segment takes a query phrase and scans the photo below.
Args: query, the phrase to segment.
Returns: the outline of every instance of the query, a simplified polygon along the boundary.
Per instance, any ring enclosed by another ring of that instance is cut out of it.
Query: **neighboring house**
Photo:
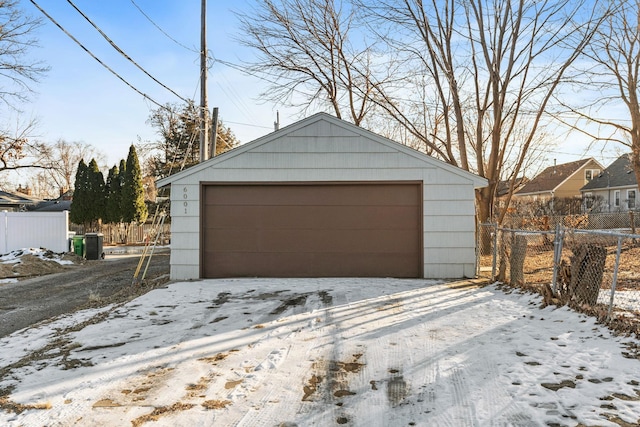
[[[506,197],[508,195],[511,183],[511,180],[504,180],[499,182],[496,191],[496,198],[499,199]],[[518,192],[521,189],[529,182],[529,179],[526,177],[515,178],[514,189],[514,193]]]
[[[548,167],[521,188],[518,192],[514,194],[514,199],[522,201],[547,201],[551,199],[574,198],[581,198],[581,192],[580,191],[583,186],[596,177],[603,170],[603,166],[594,159],[590,158]]]
[[[634,210],[640,209],[640,204],[638,188],[636,177],[630,162],[629,155],[625,154],[621,156],[592,180],[580,189],[583,196],[583,206],[586,211],[597,212],[616,212]]]
[[[21,192],[9,192],[0,190],[0,211],[24,211],[34,206],[41,201],[40,199],[30,196]]]
[[[70,211],[71,206],[72,202],[71,200],[65,200],[58,199],[52,200],[43,201],[37,204],[31,211],[42,212],[53,212]]]
[[[56,199],[50,200],[46,200],[42,201],[37,204],[30,210],[34,211],[45,212],[53,212],[70,211],[72,203],[73,197],[73,190],[66,190],[60,189],[60,196]]]
[[[511,182],[510,180],[504,180],[499,182],[496,191],[496,195],[494,204],[497,211],[502,211],[506,206],[510,188]],[[530,180],[526,177],[521,177],[515,179],[513,192],[516,193],[526,185]]]
[[[319,113],[171,176],[158,181],[158,188],[171,185],[171,280],[223,277],[378,277],[453,278],[475,276],[475,189],[486,186],[487,180],[324,113]]]

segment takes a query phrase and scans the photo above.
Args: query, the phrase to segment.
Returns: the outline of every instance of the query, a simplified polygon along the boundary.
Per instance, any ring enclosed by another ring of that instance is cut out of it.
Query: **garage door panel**
[[[214,262],[205,265],[204,273],[205,277],[349,277],[388,277],[388,271],[403,271],[391,277],[417,277],[421,273],[414,263],[403,254],[360,253],[356,254],[332,253],[319,255],[312,253],[246,253],[212,252],[206,251],[205,255]]]
[[[236,184],[206,185],[201,192],[204,196],[201,229],[203,236],[201,257],[203,277],[261,276],[281,277],[346,276],[421,277],[422,263],[422,186],[417,183],[343,183],[337,184]]]
[[[420,219],[416,207],[406,206],[253,206],[221,205],[211,209],[207,209],[204,214],[206,227],[222,229],[229,228],[243,228],[250,227],[255,228],[280,229],[284,228],[297,229],[354,229],[375,228],[398,229],[415,229],[415,225]]]
[[[208,242],[207,248],[213,251],[258,252],[268,253],[273,252],[347,253],[360,252],[389,254],[390,253],[403,253],[409,256],[419,250],[418,241],[413,230],[312,230],[295,230],[285,229],[271,230],[249,229],[223,229],[215,231],[216,239]]]
[[[417,186],[404,186],[392,184],[377,184],[375,189],[370,186],[356,184],[352,185],[231,185],[225,186],[213,185],[205,187],[205,205],[215,205],[219,204],[234,205],[299,205],[303,206],[326,205],[403,205],[414,206],[421,202],[416,197]]]

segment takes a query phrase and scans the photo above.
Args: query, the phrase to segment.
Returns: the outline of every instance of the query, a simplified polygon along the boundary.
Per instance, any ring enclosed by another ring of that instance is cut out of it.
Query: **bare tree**
[[[19,6],[19,0],[1,0],[0,5],[0,100],[10,106],[15,100],[22,101],[26,100],[27,96],[31,91],[31,84],[37,81],[49,69],[40,62],[31,60],[27,56],[28,51],[37,46],[37,42],[34,36],[35,30],[41,25],[41,21],[25,13]]]
[[[248,64],[250,73],[257,75],[270,82],[269,89],[262,95],[265,99],[293,106],[302,106],[303,111],[315,107],[329,107],[337,117],[350,121],[360,127],[374,104],[369,101],[369,95],[373,89],[371,76],[375,67],[373,47],[360,37],[356,43],[352,34],[356,23],[354,9],[346,2],[330,0],[260,0],[255,11],[238,15],[243,35],[238,41],[258,52],[257,60]],[[378,81],[385,80],[378,75]]]
[[[36,29],[41,24],[40,20],[27,15],[21,8],[18,0],[1,0],[0,5],[0,102],[10,109],[16,110],[15,102],[25,101],[31,90],[31,84],[36,82],[49,69],[38,62],[30,60],[27,56],[28,52],[37,45],[34,35]],[[0,172],[12,171],[26,169],[45,169],[51,166],[47,161],[49,149],[46,145],[33,138],[33,134],[36,124],[35,120],[25,121],[18,120],[15,125],[4,122],[0,128]]]
[[[593,142],[612,142],[621,144],[631,149],[630,160],[634,170],[637,182],[640,183],[640,52],[640,0],[620,0],[609,13],[585,52],[587,59],[580,72],[584,79],[575,82],[584,94],[586,88],[594,96],[582,105],[576,105],[575,97],[563,99],[563,106],[568,107],[572,120],[559,115],[564,123],[590,137]]]
[[[49,160],[50,156],[50,149],[43,143],[36,140],[32,135],[37,124],[35,120],[24,123],[18,120],[15,125],[14,129],[10,129],[8,125],[5,125],[4,129],[0,129],[0,172],[21,170],[22,169],[46,169],[52,166]]]
[[[47,154],[49,158],[41,160],[51,166],[40,171],[31,178],[32,187],[37,190],[38,196],[45,198],[53,198],[68,190],[72,189],[75,178],[77,166],[81,159],[92,158],[101,163],[104,163],[105,155],[97,150],[94,146],[86,143],[76,141],[70,142],[60,139],[55,143],[47,146]]]
[[[386,40],[406,55],[405,86],[397,88],[387,86],[375,93],[377,101],[387,112],[425,145],[429,152],[452,164],[476,173],[488,179],[489,186],[477,191],[478,219],[483,222],[492,217],[497,185],[506,174],[512,178],[512,187],[544,132],[547,121],[546,113],[556,91],[566,78],[567,70],[580,56],[591,40],[602,18],[597,16],[590,1],[554,0],[530,1],[522,0],[387,0],[372,2],[360,0],[360,8],[370,12],[372,28],[396,28],[394,32],[387,30],[385,35],[395,34],[395,38]],[[422,90],[412,90],[411,83],[416,88],[430,87],[426,97],[417,98],[411,94],[422,94]],[[579,39],[572,36],[577,30],[583,36]]]

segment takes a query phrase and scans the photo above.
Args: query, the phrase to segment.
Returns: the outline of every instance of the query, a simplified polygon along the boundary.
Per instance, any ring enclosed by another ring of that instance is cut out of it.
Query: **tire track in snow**
[[[367,363],[363,371],[361,391],[367,394],[367,398],[359,401],[355,411],[359,416],[354,425],[408,425],[406,412],[411,409],[411,385],[413,372],[405,374],[405,365],[411,353],[410,341],[404,332],[400,333],[388,329],[389,324],[406,324],[408,330],[415,331],[415,327],[411,325],[411,319],[415,316],[409,307],[405,306],[404,300],[393,294],[376,302],[367,323],[379,324],[378,328],[369,326],[370,330],[378,331],[375,345],[371,346],[374,350],[365,352]],[[408,420],[414,419],[409,415]]]
[[[255,364],[250,375],[255,378],[251,398],[253,403],[252,410],[242,416],[234,425],[244,427],[281,426],[279,425],[296,426],[296,419],[305,418],[308,412],[310,402],[303,402],[305,382],[312,377],[313,367],[323,359],[321,355],[329,348],[330,340],[335,340],[334,334],[327,333],[327,328],[332,328],[329,312],[322,307],[332,304],[326,293],[306,294],[304,306],[291,307],[294,314],[287,317],[281,317],[275,322],[285,324],[264,335],[253,344],[253,351],[261,347],[285,342],[289,345],[285,355],[282,349],[275,349],[260,363]],[[300,352],[309,354],[314,352],[320,350],[319,356],[311,359],[309,365],[291,365],[286,363],[287,356],[292,352],[298,353],[296,359],[300,358]],[[271,376],[291,378],[290,387],[281,390],[271,387]],[[281,401],[300,401],[300,405],[285,407],[279,405]],[[245,361],[245,369],[249,367]]]
[[[320,393],[323,402],[329,406],[329,419],[334,420],[335,423],[345,424],[351,420],[351,415],[346,413],[342,406],[344,403],[337,401],[349,393],[351,393],[348,381],[344,372],[340,370],[337,364],[343,351],[342,345],[345,340],[344,333],[350,329],[347,325],[349,319],[343,320],[334,315],[334,310],[331,306],[324,311],[324,319],[326,335],[331,341],[328,347],[328,358],[315,363],[315,370],[319,371],[325,380]],[[345,294],[341,294],[338,298],[346,300]],[[342,395],[341,392],[346,394]]]
[[[455,407],[459,409],[458,414],[454,419],[454,425],[461,427],[466,426],[475,426],[476,424],[475,404],[469,399],[470,391],[465,375],[466,367],[465,365],[456,365],[451,370],[450,380],[451,382],[453,394],[452,396]]]
[[[309,360],[311,365],[305,375],[305,392],[296,417],[305,421],[301,425],[359,425],[353,414],[360,413],[352,405],[351,396],[365,392],[371,387],[367,375],[366,349],[358,340],[354,340],[352,335],[360,333],[362,323],[367,322],[373,309],[366,303],[361,302],[349,303],[344,292],[332,293],[331,301],[326,295],[322,298],[323,304],[327,306],[322,312],[317,324],[315,341],[310,345],[308,353],[313,355]]]
[[[271,385],[271,376],[291,376],[292,371],[284,366],[291,349],[290,347],[274,349],[256,366],[245,375],[242,383],[229,396],[233,399],[247,399],[252,401],[251,410],[243,415],[235,425],[241,427],[276,426],[283,422],[283,409],[279,404],[281,400],[288,400],[286,396],[287,390],[274,389]]]
[[[415,409],[411,411],[416,419],[428,417],[436,410],[436,384],[438,376],[439,366],[438,360],[431,357],[436,351],[436,347],[435,343],[439,340],[439,330],[431,328],[427,323],[423,323],[417,329],[417,333],[426,338],[422,340],[412,340],[421,344],[421,348],[416,350],[416,354],[422,354],[427,355],[427,360],[415,360],[411,351],[409,354],[409,361],[410,365],[416,367],[413,375],[416,380],[415,388],[417,392],[414,397],[415,401]]]
[[[539,425],[528,413],[528,408],[518,401],[499,379],[502,377],[501,366],[495,363],[495,359],[488,354],[486,357],[482,358],[477,369],[486,373],[482,378],[482,382],[476,385],[477,390],[476,394],[482,396],[482,399],[478,399],[476,409],[480,416],[480,419],[492,420],[495,425],[508,427],[515,425],[523,427],[530,427]],[[483,350],[478,349],[479,352]]]

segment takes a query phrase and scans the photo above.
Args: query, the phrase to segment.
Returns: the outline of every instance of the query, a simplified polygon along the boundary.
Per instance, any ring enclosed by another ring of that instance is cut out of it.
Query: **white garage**
[[[475,275],[475,222],[474,189],[487,185],[484,179],[324,113],[320,113],[157,182],[159,187],[171,185],[171,280],[222,277],[405,277],[448,278],[471,277]]]

